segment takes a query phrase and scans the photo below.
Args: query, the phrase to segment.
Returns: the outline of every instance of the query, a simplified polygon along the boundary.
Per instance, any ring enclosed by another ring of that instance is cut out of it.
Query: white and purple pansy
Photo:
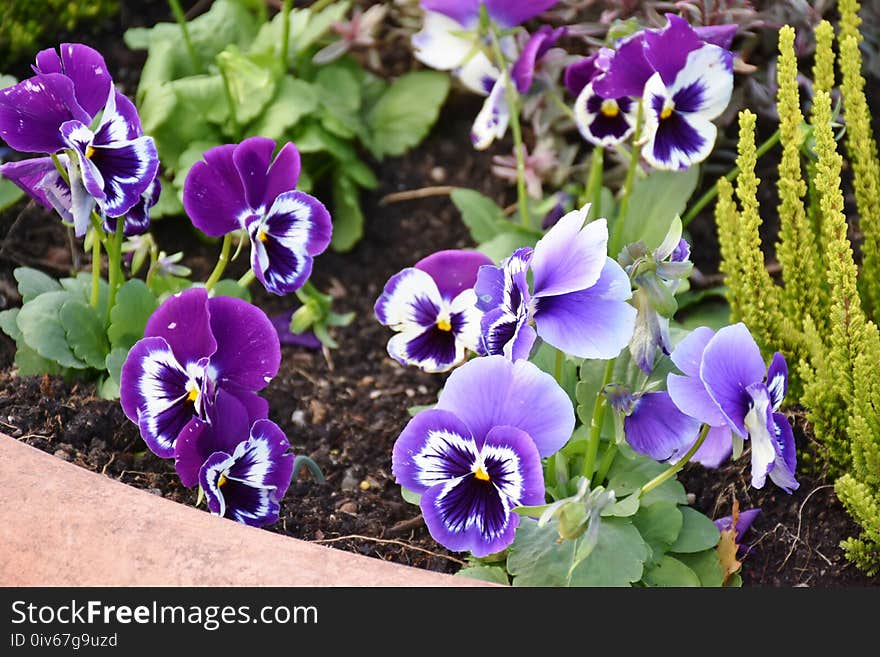
[[[244,407],[233,395],[220,390],[206,420],[195,419],[188,423],[180,435],[175,449],[176,469],[184,486],[200,485],[205,494],[209,510],[213,513],[253,526],[264,526],[278,521],[279,502],[289,487],[293,475],[294,455],[289,452],[289,442],[279,427],[267,419],[252,419]]]
[[[278,335],[270,320],[260,309],[242,300],[228,297],[209,298],[204,288],[192,288],[168,298],[150,317],[143,338],[132,347],[122,368],[120,383],[120,401],[126,416],[139,426],[141,435],[149,448],[161,458],[173,457],[178,434],[195,418],[206,419],[219,391],[223,390],[236,398],[252,418],[265,418],[268,411],[268,403],[256,394],[277,374],[281,357]]]
[[[682,412],[712,427],[696,456],[703,452],[707,460],[716,466],[732,452],[736,441],[739,453],[744,439],[751,440],[751,477],[754,488],[762,488],[768,475],[774,483],[790,493],[799,486],[795,479],[796,455],[793,431],[786,417],[778,411],[787,390],[787,363],[781,353],[775,353],[768,369],[765,365],[758,347],[745,325],[738,323],[721,329],[716,334],[704,326],[694,331],[673,350],[672,359],[684,375],[670,374],[667,378],[667,386],[671,399]]]
[[[450,376],[435,408],[421,412],[410,421],[397,440],[393,450],[392,467],[398,483],[421,496],[420,505],[427,526],[433,538],[450,550],[468,551],[480,558],[502,550],[512,542],[520,519],[512,510],[518,506],[543,504],[545,492],[541,458],[557,452],[569,438],[574,427],[574,415],[570,400],[553,378],[528,361],[512,362],[496,355],[469,361]]]
[[[209,236],[222,236],[243,228],[251,240],[251,265],[257,278],[269,292],[279,295],[289,294],[301,288],[311,275],[314,257],[325,251],[331,241],[332,227],[329,212],[319,200],[308,194],[295,190],[301,167],[299,152],[292,143],[286,143],[272,160],[276,142],[268,138],[251,137],[238,144],[214,147],[205,152],[203,159],[193,165],[184,182],[183,204],[194,225]]]
[[[84,236],[90,222],[90,214],[96,204],[103,219],[121,217],[140,205],[144,211],[135,210],[137,227],[126,226],[126,234],[135,234],[147,219],[148,200],[158,169],[158,158],[152,138],[144,136],[136,109],[125,96],[116,91],[100,54],[83,44],[62,44],[60,57],[54,50],[43,50],[37,56],[36,75],[0,91],[0,135],[11,147],[23,152],[55,154],[65,151],[58,159],[69,181],[63,180],[51,158],[38,158],[24,162],[9,163],[0,168],[0,172],[48,209],[55,209],[65,221],[73,223],[77,236]],[[97,129],[90,129],[100,114]]]
[[[584,225],[589,209],[588,205],[561,218],[532,249],[519,249],[499,267],[481,267],[475,288],[478,308],[484,312],[481,323],[482,351],[487,354],[500,354],[514,360],[527,358],[537,337],[569,355],[580,358],[614,358],[629,342],[634,329],[636,311],[627,301],[632,295],[629,278],[619,264],[607,256],[607,223],[603,218]],[[533,285],[530,291],[527,278],[528,270],[533,274]]]
[[[479,268],[492,262],[488,257],[475,251],[459,250],[446,250],[430,255],[389,279],[374,308],[378,321],[397,332],[388,343],[388,353],[401,364],[415,366],[427,372],[444,372],[464,361],[467,349],[476,353],[479,343],[481,314],[476,307],[476,296],[473,290]]]
[[[610,147],[620,143],[632,135],[636,127],[638,102],[633,98],[626,96],[615,98],[603,98],[596,93],[592,83],[586,85],[577,96],[574,107],[575,122],[581,135],[588,141],[599,146]]]

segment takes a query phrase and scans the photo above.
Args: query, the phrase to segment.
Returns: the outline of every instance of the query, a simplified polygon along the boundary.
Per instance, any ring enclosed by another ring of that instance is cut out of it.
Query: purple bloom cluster
[[[125,415],[137,424],[148,447],[161,458],[175,458],[178,472],[185,486],[202,485],[212,512],[253,525],[271,524],[277,520],[280,501],[292,478],[293,456],[287,453],[289,444],[282,431],[267,419],[268,403],[257,394],[277,374],[281,357],[278,335],[270,320],[261,310],[242,300],[226,297],[209,298],[204,288],[193,288],[168,298],[150,317],[144,336],[130,351],[121,371],[120,398]]]
[[[60,172],[50,156],[6,163],[0,169],[0,174],[12,181],[47,209],[57,211],[63,220],[73,224],[77,236],[85,236],[92,210],[97,207],[106,230],[115,230],[117,220],[124,217],[124,232],[129,236],[145,232],[149,224],[149,208],[157,201],[160,189],[156,179],[159,163],[153,138],[144,135],[136,109],[129,99],[116,90],[103,57],[93,49],[81,44],[63,43],[59,52],[49,48],[37,54],[34,76],[0,91],[0,136],[17,151],[56,156],[65,173]]]
[[[566,72],[566,86],[577,98],[575,105],[576,122],[583,137],[596,145],[613,146],[628,138],[636,130],[639,102],[644,115],[644,157],[652,166],[662,169],[684,169],[706,158],[714,145],[717,129],[711,121],[720,115],[729,103],[733,85],[733,57],[728,49],[737,30],[736,24],[694,29],[683,18],[667,13],[668,25],[661,30],[643,30],[621,40],[614,49],[604,48],[594,55],[570,66]]]

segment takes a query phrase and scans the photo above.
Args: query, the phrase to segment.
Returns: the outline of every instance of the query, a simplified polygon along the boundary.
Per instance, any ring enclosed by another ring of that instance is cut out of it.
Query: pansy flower
[[[289,442],[279,427],[267,419],[252,420],[246,410],[234,396],[221,389],[205,420],[195,419],[188,423],[178,438],[175,453],[176,469],[184,486],[200,485],[205,494],[209,510],[215,514],[254,526],[264,526],[278,521],[279,502],[289,487],[293,474],[294,455],[289,452]]]
[[[39,158],[28,165],[4,166],[0,171],[45,206],[58,209],[63,218],[72,220],[77,236],[83,236],[88,228],[90,213],[96,205],[102,217],[122,217],[139,203],[152,184],[158,170],[158,157],[152,137],[143,136],[137,111],[131,101],[115,90],[103,59],[96,51],[80,44],[62,44],[60,57],[54,50],[43,51],[37,55],[36,75],[16,85],[0,90],[0,136],[15,149],[24,152],[55,154],[64,151],[70,155],[63,160],[69,184],[61,179],[51,158]],[[99,112],[101,116],[96,129],[91,128]]]
[[[570,437],[574,426],[574,415],[570,400],[553,378],[528,361],[511,362],[501,357],[493,356],[469,361],[450,376],[434,409],[420,412],[407,425],[394,445],[392,467],[398,483],[421,496],[420,506],[431,537],[452,551],[468,550],[480,557],[503,550],[512,542],[519,518],[512,510],[518,506],[543,504],[545,488],[540,458],[557,452]]]
[[[565,85],[576,98],[574,106],[575,123],[583,138],[596,145],[607,147],[613,146],[627,139],[634,131],[636,126],[638,101],[631,96],[623,95],[612,97],[602,97],[596,90],[594,82],[602,80],[616,54],[611,49],[602,48],[597,54],[570,65],[565,72]]]
[[[467,350],[478,351],[481,313],[476,309],[476,296],[473,289],[479,267],[493,264],[488,257],[475,251],[447,250],[430,255],[392,277],[387,283],[374,308],[377,319],[397,332],[388,343],[388,353],[402,365],[413,365],[427,372],[447,371],[464,360]]]
[[[183,200],[184,208],[195,226],[208,236],[222,236],[240,229],[246,230],[251,242],[251,265],[257,278],[269,292],[279,295],[291,293],[302,287],[311,274],[314,257],[325,251],[331,240],[332,226],[330,216],[324,205],[315,197],[295,189],[301,169],[300,154],[292,143],[285,144],[273,160],[275,141],[262,137],[251,137],[236,145],[230,144],[212,148],[205,152],[202,160],[194,164],[184,181]]]
[[[588,206],[563,216],[533,248],[518,249],[498,267],[486,266],[480,269],[475,290],[478,298],[477,307],[485,313],[481,321],[482,349],[487,354],[501,354],[513,360],[527,358],[537,336],[558,349],[574,357],[606,359],[613,358],[628,344],[633,332],[636,310],[626,302],[632,295],[629,278],[617,262],[607,256],[607,223],[603,218],[583,225],[589,210]],[[530,270],[533,275],[533,283],[530,290],[527,275]]]
[[[674,403],[684,413],[712,427],[701,450],[709,463],[716,466],[732,452],[735,441],[740,452],[744,438],[751,440],[751,481],[754,488],[762,488],[768,475],[773,482],[790,493],[799,486],[794,476],[796,465],[795,443],[792,429],[786,417],[778,412],[787,390],[788,374],[786,361],[780,352],[775,353],[768,369],[765,365],[758,347],[745,325],[739,323],[721,329],[716,333],[705,327],[698,328],[686,337],[672,353],[672,360],[685,375],[671,374],[667,377],[667,388]]]
[[[169,297],[150,317],[143,338],[132,347],[122,368],[120,383],[120,399],[125,415],[139,426],[141,435],[150,449],[162,458],[172,458],[178,435],[193,418],[206,419],[219,390],[225,390],[242,404],[252,418],[267,417],[267,402],[256,394],[277,374],[281,357],[278,335],[270,320],[260,309],[242,300],[228,297],[209,298],[204,288],[193,288]]]
[[[622,416],[626,442],[636,451],[658,461],[668,461],[681,455],[693,444],[699,433],[702,423],[680,411],[665,391],[654,391],[638,393],[629,393],[618,385],[608,397],[610,405]]]

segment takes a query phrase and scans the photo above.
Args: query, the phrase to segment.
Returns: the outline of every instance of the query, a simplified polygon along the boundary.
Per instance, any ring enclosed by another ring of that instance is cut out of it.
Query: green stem
[[[599,388],[592,415],[590,433],[581,474],[591,480],[591,487],[594,487],[593,471],[600,441],[602,427],[604,423],[606,408],[606,399],[603,392],[605,387],[611,382],[615,361],[612,359],[607,362],[602,384]]]
[[[604,480],[618,453],[617,445],[613,441],[609,441],[608,447],[599,466],[595,479],[597,484],[601,484]]]
[[[705,424],[697,440],[694,444],[682,458],[662,473],[642,486],[639,496],[642,497],[652,490],[658,487],[677,474],[689,461],[706,439],[710,426]]]
[[[238,285],[244,288],[248,288],[252,282],[256,279],[253,269],[248,269],[237,281]]]
[[[202,73],[202,68],[201,63],[197,55],[189,33],[188,26],[185,15],[178,0],[168,0],[169,5],[181,30],[187,51],[196,73],[198,74]]]
[[[704,193],[692,207],[690,207],[682,219],[682,223],[685,228],[700,212],[700,211],[712,201],[718,195],[718,188],[717,183]],[[760,158],[772,148],[779,143],[781,136],[780,130],[778,128],[772,135],[759,146],[756,152],[756,157]],[[731,182],[739,175],[740,171],[738,165],[725,175],[724,178]]]
[[[115,233],[108,249],[108,282],[109,286],[105,325],[109,326],[110,320],[110,313],[115,304],[117,293],[120,286],[122,276],[121,259],[121,255],[122,243],[124,239],[124,217],[118,217]]]
[[[241,129],[237,116],[235,103],[229,86],[229,81],[227,75],[221,67],[220,72],[223,82],[223,86],[227,104],[229,109],[233,132],[235,136],[239,136]]]
[[[288,66],[289,40],[290,30],[290,22],[289,18],[291,9],[291,0],[284,0],[282,7],[282,18],[283,24],[282,33],[281,56],[282,70],[287,72]]]
[[[57,154],[52,154],[51,158],[56,168],[64,181],[69,187],[70,183],[69,176],[67,172],[63,167]]]
[[[513,138],[517,172],[517,205],[519,212],[521,224],[525,227],[529,227],[530,223],[528,208],[528,199],[525,175],[525,153],[519,116],[519,109],[518,94],[511,79],[507,62],[502,52],[495,25],[490,25],[490,32],[493,53],[498,67],[503,72],[506,97],[509,108],[511,130]]]
[[[554,376],[557,382],[562,386],[562,379],[564,360],[564,355],[562,351],[558,349],[556,349],[555,359]]]
[[[101,257],[101,241],[96,233],[93,238],[92,251],[92,273],[91,288],[90,305],[97,310],[99,304],[100,296]]]
[[[620,243],[623,238],[625,225],[627,220],[628,209],[636,172],[639,165],[641,154],[641,132],[643,116],[643,106],[641,100],[638,106],[636,127],[633,138],[632,144],[631,157],[624,185],[623,192],[614,227],[609,243],[609,254],[615,259],[622,246]]]
[[[220,255],[214,269],[205,284],[206,291],[210,291],[220,279],[229,261],[230,252],[233,238],[232,233],[228,233],[223,239]]]
[[[603,177],[604,163],[604,148],[601,146],[595,146],[593,150],[586,190],[587,201],[592,203],[591,213],[594,218],[599,218],[601,215],[601,193]]]

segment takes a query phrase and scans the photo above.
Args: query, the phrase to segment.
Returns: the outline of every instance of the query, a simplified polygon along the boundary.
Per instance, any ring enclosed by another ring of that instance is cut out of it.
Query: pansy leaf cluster
[[[365,147],[375,158],[401,154],[421,141],[435,122],[449,86],[446,76],[428,71],[408,73],[390,83],[360,67],[356,58],[358,42],[349,43],[351,53],[335,57],[313,57],[333,40],[333,26],[341,23],[351,8],[351,2],[336,2],[318,9],[290,9],[289,3],[269,21],[251,3],[240,0],[217,0],[207,12],[181,25],[161,23],[152,28],[134,28],[125,33],[128,47],[149,51],[137,95],[144,124],[153,133],[163,165],[163,185],[167,191],[160,201],[161,214],[179,214],[185,201],[184,186],[190,168],[211,148],[257,136],[296,143],[302,155],[300,189],[309,192],[317,183],[332,188],[332,212],[336,223],[332,245],[335,250],[351,250],[363,233],[363,215],[359,198],[361,189],[374,189],[378,182],[359,152]]]

